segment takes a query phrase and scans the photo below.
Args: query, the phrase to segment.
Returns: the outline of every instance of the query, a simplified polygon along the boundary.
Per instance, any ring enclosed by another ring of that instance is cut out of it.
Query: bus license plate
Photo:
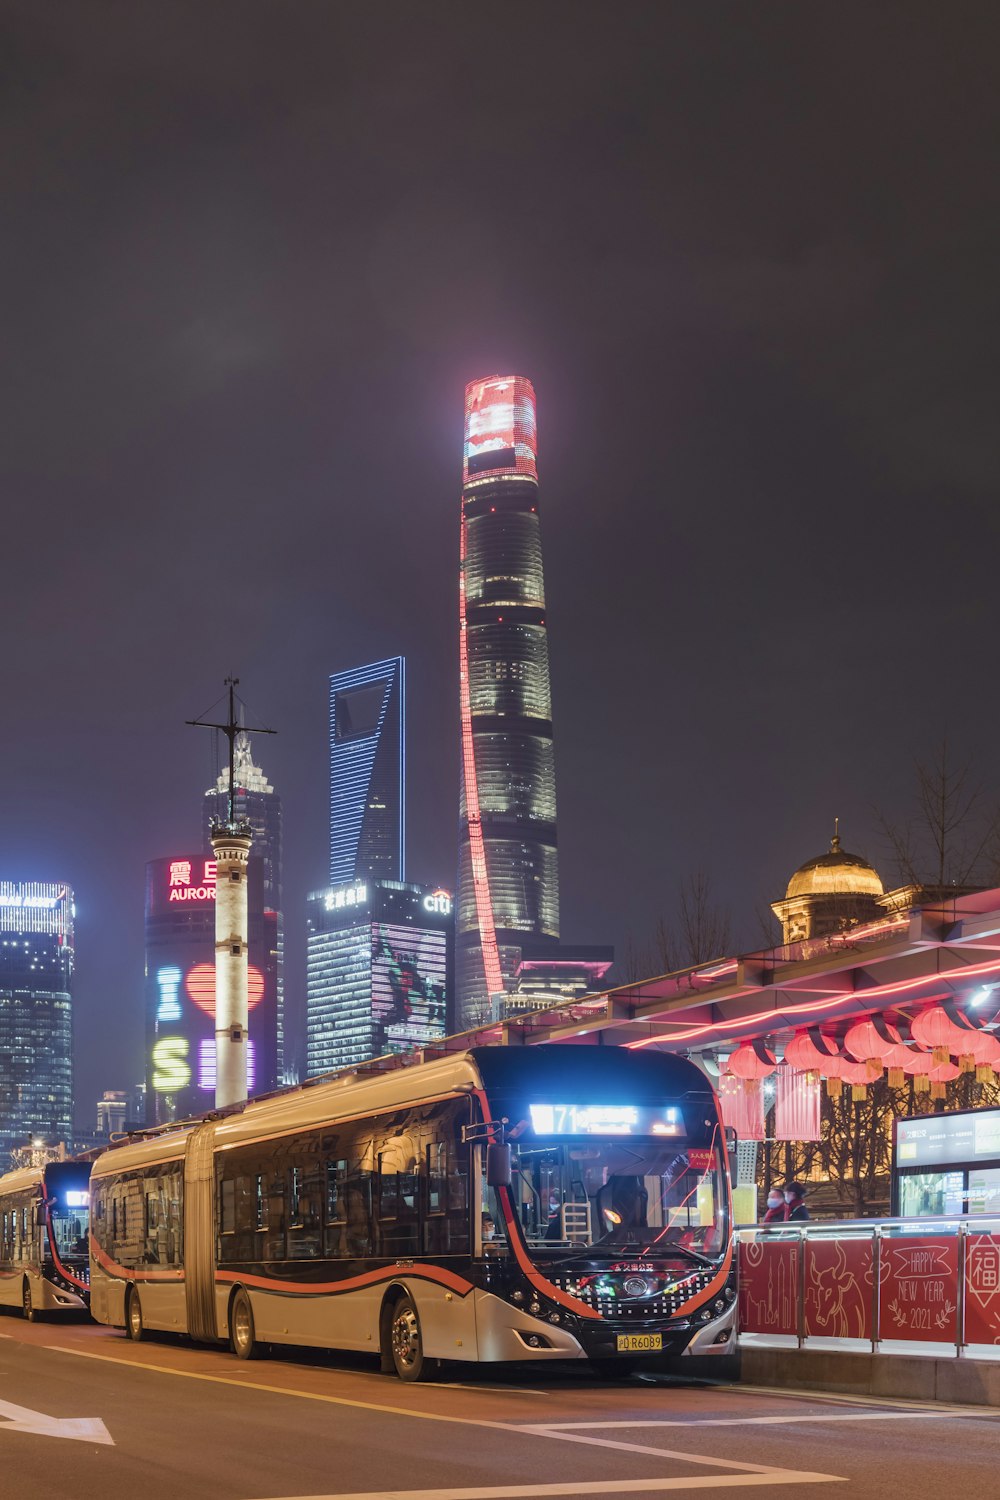
[[[662,1351],[662,1334],[617,1334],[617,1352],[649,1352]]]

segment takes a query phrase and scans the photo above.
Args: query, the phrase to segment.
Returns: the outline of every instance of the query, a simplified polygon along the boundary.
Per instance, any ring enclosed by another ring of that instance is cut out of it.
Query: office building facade
[[[215,1094],[215,928],[216,860],[204,854],[184,854],[152,861],[146,867],[145,939],[146,1121],[150,1126],[200,1113],[213,1107]],[[248,1091],[251,1096],[273,1090],[279,1082],[279,914],[264,901],[264,861],[251,852],[247,876],[248,916],[248,994],[249,1008]]]
[[[440,1039],[450,1030],[449,998],[452,993],[454,916],[450,892],[393,881],[359,880],[308,896],[307,1017],[307,1076],[355,1066],[384,1053],[409,1051]]]
[[[531,382],[520,376],[496,376],[470,383],[466,391],[460,558],[460,694],[462,774],[456,937],[457,1024],[474,1026],[501,1007],[520,963],[522,945],[557,941],[559,934],[559,895],[552,713],[539,514],[535,398]]]
[[[72,889],[64,883],[0,881],[0,1172],[9,1169],[11,1151],[40,1137],[47,1145],[73,1142],[73,1068],[72,982],[74,963],[74,918]]]
[[[330,883],[333,888],[360,879],[405,881],[405,661],[397,656],[330,676],[329,715],[330,791]]]

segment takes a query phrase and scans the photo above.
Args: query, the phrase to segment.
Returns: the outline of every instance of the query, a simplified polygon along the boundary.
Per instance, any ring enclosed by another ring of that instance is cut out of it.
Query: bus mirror
[[[486,1149],[486,1178],[488,1187],[509,1187],[512,1180],[512,1156],[510,1143],[488,1142]]]
[[[724,1131],[726,1150],[729,1155],[735,1157],[738,1145],[736,1130],[733,1126],[725,1126]]]
[[[44,1227],[46,1222],[46,1211],[44,1205],[36,1205],[35,1216],[35,1222],[38,1227]]]

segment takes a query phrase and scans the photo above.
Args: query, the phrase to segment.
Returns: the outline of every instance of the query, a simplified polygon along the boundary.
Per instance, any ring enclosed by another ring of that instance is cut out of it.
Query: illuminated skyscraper
[[[0,1173],[9,1168],[9,1151],[39,1135],[48,1143],[71,1142],[73,1130],[72,1023],[71,989],[74,957],[73,900],[72,890],[64,883],[0,882]]]
[[[146,865],[145,937],[146,1123],[152,1125],[197,1114],[214,1106],[216,1079],[215,1017],[217,864],[214,854],[185,853],[152,861]],[[247,869],[248,939],[247,943],[249,1030],[247,1072],[250,1095],[268,1092],[279,1083],[278,915],[264,899],[264,861],[251,852]]]
[[[448,1029],[453,957],[453,905],[450,892],[393,881],[358,880],[350,884],[310,894],[308,901],[307,1011],[307,1076],[358,1065],[374,1057],[428,1045],[444,1036]]]
[[[471,382],[466,389],[460,564],[460,696],[462,747],[462,782],[456,942],[456,982],[459,1025],[481,1021],[510,985],[520,962],[522,943],[559,939],[559,906],[553,733],[537,483],[535,397],[531,382],[520,376],[497,376]]]
[[[330,676],[330,803],[331,835],[330,882],[334,886],[365,878],[401,881],[405,879],[405,659],[398,656]]]

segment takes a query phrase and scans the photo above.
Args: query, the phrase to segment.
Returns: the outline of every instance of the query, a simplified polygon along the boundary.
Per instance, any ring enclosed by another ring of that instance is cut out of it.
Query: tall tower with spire
[[[280,797],[262,769],[254,763],[249,734],[241,732],[236,735],[234,750],[234,787],[233,808],[236,818],[250,827],[253,839],[251,859],[261,865],[263,896],[263,934],[268,948],[274,943],[273,954],[269,952],[265,975],[273,968],[277,989],[277,1078],[280,1083],[285,1074],[283,956],[282,873],[282,810]],[[227,819],[229,800],[229,768],[228,763],[205,793],[202,812],[203,843],[206,854],[211,854],[213,826]],[[251,928],[255,926],[255,916],[251,912]]]
[[[457,1024],[470,1027],[485,1018],[512,986],[524,945],[555,944],[559,936],[559,899],[552,713],[539,514],[535,396],[530,380],[517,375],[476,379],[466,389],[460,556],[460,693],[462,777],[456,947]]]

